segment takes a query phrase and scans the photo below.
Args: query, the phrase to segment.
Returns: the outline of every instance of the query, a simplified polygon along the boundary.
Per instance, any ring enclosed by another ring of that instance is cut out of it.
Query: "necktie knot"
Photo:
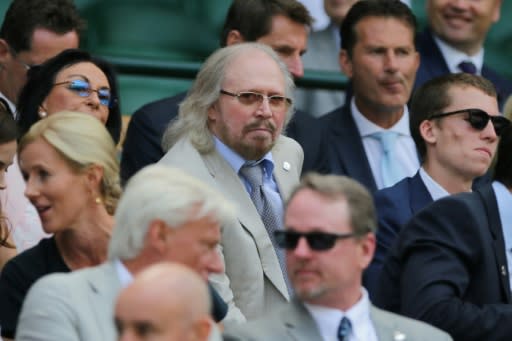
[[[341,341],[348,341],[350,335],[352,331],[352,325],[350,321],[347,317],[343,317],[338,328],[338,340]]]
[[[474,63],[470,61],[462,61],[458,66],[461,71],[465,73],[472,74],[476,74],[477,70],[477,69]]]
[[[260,161],[260,163],[246,163],[242,166],[240,170],[240,174],[247,180],[251,187],[251,191],[255,191],[261,187],[263,183],[263,170],[262,166]]]
[[[395,144],[398,137],[398,133],[393,131],[381,131],[379,132],[373,133],[372,136],[373,137],[379,141],[382,147],[384,153],[388,153],[393,150]]]

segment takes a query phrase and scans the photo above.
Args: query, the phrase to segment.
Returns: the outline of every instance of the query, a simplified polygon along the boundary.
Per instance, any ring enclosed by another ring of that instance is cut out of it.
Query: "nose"
[[[273,113],[271,107],[270,109],[270,105],[268,97],[263,97],[263,98],[259,105],[257,112],[256,112],[258,116],[263,116],[263,118],[268,118],[272,117]]]
[[[455,10],[462,11],[468,8],[469,4],[469,1],[467,0],[454,0],[450,2],[451,8]]]
[[[37,187],[33,180],[32,181],[30,177],[26,179],[26,187],[24,193],[26,197],[30,200],[38,195],[39,193],[37,189]]]
[[[491,120],[489,120],[489,121],[483,130],[482,130],[481,134],[483,137],[483,138],[488,140],[492,142],[494,142],[498,137],[497,135],[494,127]]]
[[[385,64],[384,66],[386,71],[389,72],[395,72],[398,70],[397,59],[396,55],[394,51],[389,51],[385,56],[384,62]]]
[[[95,91],[90,91],[90,92],[87,98],[87,104],[92,107],[96,109],[100,107],[100,101],[99,94]]]
[[[288,65],[288,69],[294,78],[300,78],[304,76],[304,69],[302,60],[300,55],[295,55],[297,56],[292,56],[289,60]]]
[[[296,248],[292,251],[295,256],[301,258],[307,258],[311,256],[311,249],[305,237],[300,237],[297,244]]]
[[[219,254],[217,250],[212,251],[212,255],[208,265],[208,273],[222,273],[224,270],[224,265]]]

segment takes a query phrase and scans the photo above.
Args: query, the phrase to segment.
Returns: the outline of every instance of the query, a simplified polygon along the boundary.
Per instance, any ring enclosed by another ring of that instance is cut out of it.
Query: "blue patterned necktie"
[[[465,73],[471,74],[475,74],[477,73],[477,69],[475,65],[475,64],[470,61],[462,61],[458,66],[461,71]]]
[[[388,187],[393,185],[405,177],[405,175],[398,161],[397,153],[395,147],[396,142],[398,137],[398,133],[393,131],[381,131],[369,135],[373,138],[377,139],[380,143],[383,153],[381,159],[381,172],[383,184],[383,188]]]
[[[266,195],[263,185],[263,169],[260,161],[260,163],[255,164],[253,163],[245,164],[240,168],[240,173],[247,181],[250,185],[251,189],[250,196],[261,218],[269,236],[277,256],[288,291],[291,295],[292,289],[287,274],[285,256],[284,250],[283,250],[277,246],[273,232],[282,228],[282,219],[278,214],[276,209],[272,206],[272,202]]]
[[[352,325],[350,321],[347,317],[343,317],[338,328],[338,340],[341,341],[348,341],[351,333],[352,331]]]

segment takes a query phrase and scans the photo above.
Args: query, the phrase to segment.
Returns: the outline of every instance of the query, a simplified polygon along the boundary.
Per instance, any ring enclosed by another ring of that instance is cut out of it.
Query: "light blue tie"
[[[352,325],[350,321],[347,317],[343,317],[340,323],[338,330],[338,340],[341,341],[348,341],[351,333],[352,331]]]
[[[398,161],[397,153],[395,147],[396,142],[398,137],[398,133],[391,131],[381,131],[372,134],[371,136],[379,141],[382,148],[381,168],[381,172],[383,184],[383,188],[388,187],[393,185],[405,177],[405,175]]]

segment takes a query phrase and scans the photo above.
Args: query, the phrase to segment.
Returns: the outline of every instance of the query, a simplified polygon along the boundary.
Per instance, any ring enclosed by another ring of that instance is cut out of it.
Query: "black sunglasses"
[[[310,248],[316,251],[323,251],[331,249],[335,244],[338,239],[346,239],[359,236],[362,234],[351,233],[343,234],[338,234],[322,232],[316,232],[302,233],[291,230],[280,230],[274,231],[274,235],[277,245],[281,248],[289,250],[293,250],[296,248],[301,237],[305,238]]]
[[[496,135],[499,136],[503,133],[505,129],[509,127],[511,123],[508,119],[502,116],[492,116],[483,110],[474,108],[465,109],[449,112],[430,115],[428,118],[430,120],[432,119],[444,117],[461,113],[467,113],[468,117],[464,119],[469,122],[472,127],[477,130],[483,130],[487,125],[490,119],[494,128]]]

